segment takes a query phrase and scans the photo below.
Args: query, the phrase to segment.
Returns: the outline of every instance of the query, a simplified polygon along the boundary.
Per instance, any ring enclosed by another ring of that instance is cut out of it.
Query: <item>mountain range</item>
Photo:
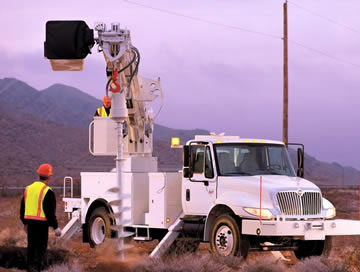
[[[91,121],[96,108],[102,105],[101,101],[76,88],[60,84],[56,84],[40,91],[19,80],[12,78],[2,78],[0,84],[0,184],[23,185],[36,178],[36,169],[41,162],[51,162],[55,167],[54,179],[61,180],[65,175],[70,175],[78,179],[80,171],[108,171],[115,166],[114,158],[108,157],[92,157],[88,151],[88,126]],[[169,128],[155,123],[154,132],[154,155],[158,157],[159,170],[177,170],[181,168],[181,150],[170,149],[170,138],[177,135],[184,142],[200,134],[210,134],[206,129],[187,130]],[[336,163],[327,163],[319,161],[306,153],[305,158],[305,174],[307,178],[319,184],[344,185],[352,185],[357,184],[360,177],[360,172],[354,168],[342,166]],[[296,154],[290,150],[291,157],[295,160]]]

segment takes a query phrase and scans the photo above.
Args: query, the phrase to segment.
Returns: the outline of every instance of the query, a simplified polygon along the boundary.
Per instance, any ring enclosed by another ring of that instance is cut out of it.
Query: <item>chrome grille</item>
[[[295,216],[300,215],[316,215],[321,213],[322,203],[322,198],[320,192],[305,192],[301,194],[295,191],[291,191],[287,192],[277,192],[277,199],[281,213],[285,215]]]

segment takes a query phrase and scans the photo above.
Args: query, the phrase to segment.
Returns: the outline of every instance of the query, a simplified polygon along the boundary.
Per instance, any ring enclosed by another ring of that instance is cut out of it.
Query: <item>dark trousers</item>
[[[47,222],[33,220],[29,220],[28,225],[28,234],[27,239],[28,237],[27,257],[28,271],[31,272],[40,271],[44,268],[45,262],[48,239],[48,226]]]

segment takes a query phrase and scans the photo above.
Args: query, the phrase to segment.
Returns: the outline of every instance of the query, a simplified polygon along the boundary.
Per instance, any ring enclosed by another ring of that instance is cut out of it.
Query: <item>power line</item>
[[[289,42],[293,44],[306,49],[310,51],[312,51],[316,53],[327,57],[335,60],[342,63],[351,65],[357,68],[360,68],[360,65],[358,64],[353,63],[346,60],[342,59],[330,54],[325,52],[308,46],[301,43],[297,42],[293,40],[289,40]]]
[[[269,38],[278,39],[282,39],[282,37],[277,35],[272,34],[259,31],[257,31],[245,28],[232,25],[225,24],[218,22],[205,19],[188,15],[183,14],[176,12],[164,9],[151,6],[143,4],[129,0],[122,0],[125,2],[133,5],[140,6],[144,8],[151,9],[160,12],[172,15],[189,19],[195,21],[202,22],[208,24],[219,26],[235,30],[254,34],[263,36]]]
[[[168,10],[147,5],[129,0],[122,0],[125,2],[134,5],[164,13],[171,15],[188,19],[195,21],[213,25],[215,25],[227,28],[238,31],[246,32],[263,36],[265,37],[279,40],[284,38],[283,37],[263,32],[255,31],[248,29],[231,25],[229,25],[209,20],[205,19],[176,12]],[[300,47],[304,48],[308,50],[337,61],[342,63],[351,65],[357,68],[360,68],[360,65],[353,63],[337,57],[328,53],[322,51],[303,44],[293,40],[289,40],[289,42]],[[298,5],[291,1],[292,4],[299,6]]]
[[[336,25],[344,28],[351,31],[356,33],[360,33],[360,31],[352,27],[339,22],[333,19],[322,15],[309,9],[298,4],[292,1],[288,0],[288,2],[294,6],[307,12],[311,14],[320,18],[324,19],[324,20]]]

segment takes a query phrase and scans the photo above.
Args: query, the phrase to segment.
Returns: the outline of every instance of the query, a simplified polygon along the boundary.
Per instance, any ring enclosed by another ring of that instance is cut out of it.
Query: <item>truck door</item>
[[[198,215],[206,215],[213,204],[213,202],[216,198],[216,184],[217,182],[211,145],[191,144],[191,154],[190,158],[192,167],[192,177],[188,178],[183,178],[182,194],[183,196],[183,205],[185,214]]]

